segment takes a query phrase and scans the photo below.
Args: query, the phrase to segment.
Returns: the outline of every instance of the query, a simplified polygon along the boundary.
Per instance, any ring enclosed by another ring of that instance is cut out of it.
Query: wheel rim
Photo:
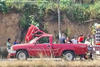
[[[65,53],[65,58],[66,60],[71,61],[73,59],[73,55],[71,53],[67,53],[66,55]]]
[[[21,60],[25,60],[26,58],[26,57],[25,53],[21,52],[20,54],[19,52],[18,58]]]

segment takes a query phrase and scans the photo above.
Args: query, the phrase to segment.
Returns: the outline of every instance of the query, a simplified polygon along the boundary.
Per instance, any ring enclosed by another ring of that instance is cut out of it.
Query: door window
[[[44,37],[40,38],[37,42],[39,44],[48,44],[49,42],[49,37]]]

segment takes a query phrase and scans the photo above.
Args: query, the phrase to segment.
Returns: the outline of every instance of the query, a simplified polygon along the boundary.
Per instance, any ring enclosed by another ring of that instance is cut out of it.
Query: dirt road
[[[52,59],[48,58],[50,59],[47,58],[45,59],[29,59],[26,61],[19,61],[15,59],[1,60],[0,61],[0,67],[98,67],[99,66],[100,67],[100,63],[99,62],[100,60],[89,60],[79,61],[81,60],[75,61],[66,61],[59,59]]]

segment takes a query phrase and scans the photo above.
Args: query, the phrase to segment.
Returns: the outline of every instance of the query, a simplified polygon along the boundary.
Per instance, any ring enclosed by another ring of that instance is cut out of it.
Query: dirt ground
[[[31,60],[33,61],[0,61],[0,67],[100,67],[100,63],[99,62],[100,60],[92,60],[78,61],[63,61],[65,60],[60,61],[56,61],[44,60],[40,60],[42,61],[38,60],[37,61]]]

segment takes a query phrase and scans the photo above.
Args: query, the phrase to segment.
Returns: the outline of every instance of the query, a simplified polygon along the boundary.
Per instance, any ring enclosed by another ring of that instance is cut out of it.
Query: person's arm
[[[80,36],[78,39],[78,42],[80,42]]]

